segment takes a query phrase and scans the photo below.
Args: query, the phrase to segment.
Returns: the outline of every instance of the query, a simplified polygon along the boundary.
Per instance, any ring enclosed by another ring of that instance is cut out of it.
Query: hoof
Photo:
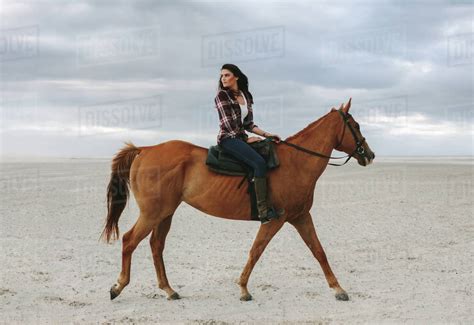
[[[349,298],[346,292],[340,292],[342,293],[337,293],[335,296],[337,300],[346,301],[350,300],[349,299]]]
[[[116,290],[116,285],[113,285],[110,290],[110,299],[112,300],[116,298],[118,295],[119,297],[120,292]]]
[[[166,298],[168,299],[166,300],[176,300],[181,299],[181,298],[177,292],[175,292]]]
[[[248,301],[252,300],[252,298],[251,294],[248,293],[240,297],[240,300],[243,301]]]

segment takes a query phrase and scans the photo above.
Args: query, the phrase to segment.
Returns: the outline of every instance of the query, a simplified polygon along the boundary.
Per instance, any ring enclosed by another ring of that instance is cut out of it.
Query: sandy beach
[[[133,254],[131,283],[116,300],[109,300],[109,289],[118,276],[121,260],[121,241],[108,245],[98,241],[106,211],[105,196],[110,167],[109,160],[68,159],[30,162],[5,162],[0,163],[1,213],[0,239],[2,267],[0,273],[0,323],[101,323],[191,323],[214,324],[237,323],[299,323],[324,324],[371,323],[461,324],[473,323],[473,159],[382,159],[365,168],[353,162],[343,167],[329,167],[318,181],[312,213],[319,237],[334,272],[351,299],[347,302],[337,301],[328,287],[320,267],[293,227],[288,224],[277,234],[254,269],[248,286],[254,300],[246,303],[239,300],[239,288],[235,282],[246,262],[248,252],[259,226],[258,222],[229,221],[209,216],[183,203],[175,213],[164,256],[169,281],[183,299],[169,302],[158,287],[147,237]],[[122,235],[137,220],[137,206],[132,198],[119,223]]]

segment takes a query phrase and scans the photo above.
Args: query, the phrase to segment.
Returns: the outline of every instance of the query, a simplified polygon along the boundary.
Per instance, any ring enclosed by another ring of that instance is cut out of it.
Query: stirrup
[[[261,223],[264,224],[268,223],[275,219],[277,219],[282,216],[285,212],[285,209],[283,208],[276,209],[273,207],[269,207],[267,211],[267,216],[262,218],[260,218]]]
[[[260,219],[262,225],[269,223],[274,219],[270,219],[264,218],[262,219]]]

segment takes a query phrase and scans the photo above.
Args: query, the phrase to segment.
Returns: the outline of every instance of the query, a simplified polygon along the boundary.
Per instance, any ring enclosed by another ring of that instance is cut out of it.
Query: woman
[[[276,143],[282,141],[278,135],[265,132],[253,123],[253,114],[252,110],[253,98],[248,89],[248,79],[235,64],[224,64],[221,69],[221,73],[218,86],[218,93],[215,99],[215,104],[219,115],[220,123],[220,129],[217,138],[218,145],[225,151],[252,168],[254,172],[254,176],[253,180],[257,201],[257,207],[260,220],[264,224],[284,214],[284,209],[275,209],[268,198],[267,181],[266,175],[267,171],[266,163],[263,157],[248,144],[254,142],[262,140],[258,137],[248,137],[244,130],[266,137],[273,137]]]

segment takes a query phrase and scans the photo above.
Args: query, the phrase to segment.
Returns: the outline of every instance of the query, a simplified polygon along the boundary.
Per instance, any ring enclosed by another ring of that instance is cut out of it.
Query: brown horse
[[[111,178],[107,191],[108,213],[104,230],[102,236],[108,241],[119,238],[118,221],[127,201],[129,184],[137,202],[140,212],[138,219],[132,228],[123,235],[122,260],[122,268],[116,284],[110,290],[111,299],[116,298],[129,283],[132,253],[140,242],[151,233],[150,243],[159,286],[166,292],[168,299],[179,299],[178,293],[173,290],[168,281],[163,260],[163,250],[174,212],[182,201],[209,215],[234,220],[251,220],[249,197],[245,187],[236,188],[242,178],[214,173],[204,164],[209,150],[184,141],[173,140],[149,147],[136,147],[132,144],[128,144],[113,158]],[[247,285],[252,270],[272,237],[280,230],[284,223],[288,222],[295,227],[323,270],[329,286],[335,290],[335,295],[338,300],[349,300],[348,295],[339,284],[331,269],[316,233],[310,212],[316,183],[328,164],[328,158],[316,157],[305,152],[280,143],[275,146],[280,162],[280,167],[270,171],[267,176],[275,206],[284,207],[286,211],[283,216],[265,225],[261,225],[240,278],[241,300],[252,300]],[[354,156],[360,165],[365,166],[371,163],[375,156],[361,134],[357,123],[348,112],[351,104],[351,100],[346,104],[338,110],[334,109],[285,140],[310,150],[329,156],[333,149],[345,152]]]

